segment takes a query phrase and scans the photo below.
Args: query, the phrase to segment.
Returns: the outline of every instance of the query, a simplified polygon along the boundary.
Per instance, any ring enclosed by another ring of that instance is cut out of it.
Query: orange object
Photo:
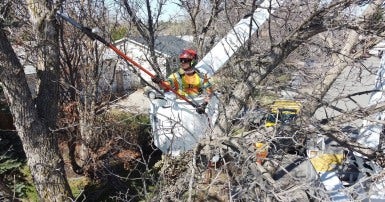
[[[268,148],[266,144],[261,142],[257,142],[255,143],[256,151],[256,162],[260,164],[262,164],[264,159],[266,159],[268,154]]]

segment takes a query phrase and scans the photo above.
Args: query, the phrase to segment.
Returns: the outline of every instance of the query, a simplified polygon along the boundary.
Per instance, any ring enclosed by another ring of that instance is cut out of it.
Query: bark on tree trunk
[[[224,112],[220,115],[217,123],[215,127],[214,128],[213,133],[214,137],[225,135],[229,132],[229,128],[231,125],[229,124],[231,120],[239,111],[242,107],[246,105],[246,101],[248,98],[252,89],[250,85],[249,86],[247,82],[243,82],[239,84],[238,84],[234,90],[234,92],[230,98],[228,104],[226,104],[226,110],[220,110]]]
[[[23,143],[23,147],[27,157],[28,162],[34,181],[36,189],[37,190],[42,201],[71,201],[72,194],[66,178],[64,167],[64,162],[59,151],[57,139],[54,134],[50,133],[47,129],[47,127],[40,122],[34,121],[27,133],[18,132]],[[18,126],[18,131],[22,130],[24,126]]]
[[[83,82],[87,83],[82,90],[84,95],[81,97],[79,97],[79,103],[78,107],[79,115],[79,125],[81,140],[81,144],[79,148],[79,154],[80,160],[79,164],[83,169],[87,176],[93,178],[93,174],[95,170],[95,164],[93,156],[93,151],[97,145],[94,144],[97,137],[94,132],[95,128],[95,115],[96,107],[97,91],[99,80],[98,68],[100,64],[98,58],[99,56],[97,47],[97,43],[97,41],[90,42],[89,47],[86,54],[90,56],[89,58],[95,58],[95,62],[93,59],[90,59],[89,64],[93,64],[85,66],[83,74],[87,75]]]
[[[14,124],[22,142],[24,150],[26,154],[28,163],[39,195],[42,201],[69,201],[72,196],[65,174],[63,161],[59,152],[57,138],[54,134],[50,132],[48,128],[39,117],[27,83],[23,68],[7,37],[3,29],[0,29],[0,76],[2,85],[6,96],[9,102],[14,121]]]

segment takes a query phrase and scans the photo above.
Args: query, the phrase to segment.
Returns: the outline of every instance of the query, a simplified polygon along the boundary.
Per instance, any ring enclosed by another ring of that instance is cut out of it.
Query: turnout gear
[[[185,74],[184,70],[180,69],[179,71],[174,73],[169,76],[167,80],[171,87],[175,90],[182,95],[186,96],[195,97],[201,94],[205,91],[210,94],[211,93],[212,93],[211,89],[211,85],[208,80],[207,76],[203,75],[202,75],[196,71],[195,71],[191,74]]]
[[[212,93],[211,85],[206,75],[201,74],[198,70],[193,67],[196,63],[197,57],[196,51],[191,49],[183,50],[179,57],[181,64],[180,69],[176,72],[171,74],[164,82],[158,75],[153,76],[152,79],[153,83],[162,84],[160,87],[166,91],[170,90],[183,97],[190,98],[189,103],[191,102],[196,109],[197,113],[205,113],[205,110],[207,103],[211,97]],[[193,98],[205,94],[204,104],[200,105],[193,100],[195,99]]]

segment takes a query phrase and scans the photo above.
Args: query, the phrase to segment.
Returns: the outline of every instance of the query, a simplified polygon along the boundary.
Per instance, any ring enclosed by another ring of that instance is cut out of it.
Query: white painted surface
[[[219,101],[214,95],[206,109],[206,114],[198,114],[193,106],[182,100],[175,100],[175,96],[171,93],[166,93],[166,99],[155,99],[151,100],[150,116],[155,146],[161,150],[165,154],[169,154],[173,156],[177,156],[181,153],[194,148],[198,142],[214,124],[218,116],[218,107]],[[201,103],[204,98],[196,98],[193,102]]]
[[[329,196],[331,201],[341,202],[344,201],[352,201],[352,199],[347,196],[343,191],[344,187],[345,188],[340,180],[337,175],[335,171],[332,171],[328,172],[323,172],[319,173],[320,180],[324,186]]]
[[[216,72],[229,60],[235,52],[249,40],[249,36],[253,35],[262,25],[268,18],[270,14],[267,8],[269,8],[271,2],[272,14],[274,10],[278,5],[277,1],[266,0],[261,3],[260,7],[256,9],[254,13],[250,16],[239,21],[230,32],[213,47],[197,65],[196,67],[200,72],[205,73],[211,77]]]

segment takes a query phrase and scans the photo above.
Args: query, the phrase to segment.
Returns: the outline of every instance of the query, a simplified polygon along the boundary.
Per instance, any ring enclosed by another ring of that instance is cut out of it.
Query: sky
[[[171,20],[174,21],[182,18],[184,14],[184,11],[179,8],[179,6],[174,3],[179,1],[177,0],[167,0],[167,2],[165,6],[162,9],[163,14],[160,16],[160,20],[163,21],[167,21]],[[112,0],[108,0],[109,3],[108,4],[112,6],[108,9],[113,13],[114,8],[113,4],[114,4]],[[158,2],[155,0],[151,0],[151,3],[155,4],[151,7],[156,8],[157,8],[156,3]],[[142,15],[143,15],[142,11],[141,14]]]
[[[172,1],[168,1],[164,8],[163,7],[164,14],[162,15],[160,20],[164,21],[173,20],[177,20],[177,19],[182,17],[183,16],[183,12],[179,7],[179,6],[174,3],[177,1],[173,0],[170,0]],[[155,2],[154,0],[153,2]]]

